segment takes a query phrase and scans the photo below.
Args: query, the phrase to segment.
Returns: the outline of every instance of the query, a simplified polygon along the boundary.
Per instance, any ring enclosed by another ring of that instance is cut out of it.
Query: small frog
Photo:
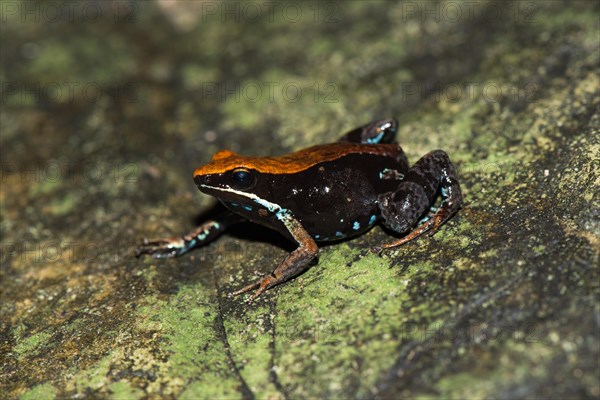
[[[398,233],[405,233],[418,224],[414,230],[398,240],[371,249],[376,252],[403,244],[428,231],[430,236],[462,206],[462,195],[455,169],[447,154],[441,150],[431,151],[410,167],[401,147],[393,142],[398,124],[394,118],[375,121],[346,133],[338,142],[315,146],[279,157],[247,157],[225,150],[216,153],[210,162],[194,171],[194,180],[200,191],[213,196],[222,202],[229,212],[221,217],[203,224],[185,236],[145,241],[136,251],[137,256],[149,254],[156,258],[180,256],[194,248],[209,243],[233,224],[248,220],[272,228],[298,244],[297,248],[292,252],[269,274],[232,294],[237,295],[256,289],[249,302],[271,287],[287,281],[303,272],[318,255],[317,242],[335,241],[362,234],[379,221],[387,228]],[[437,210],[431,206],[438,194],[442,195],[442,203]]]

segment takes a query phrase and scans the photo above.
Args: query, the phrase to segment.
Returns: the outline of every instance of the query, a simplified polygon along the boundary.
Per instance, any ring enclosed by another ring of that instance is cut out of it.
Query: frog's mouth
[[[220,187],[214,183],[211,175],[195,175],[193,179],[196,185],[200,191],[206,194],[214,196],[219,197],[223,194]]]
[[[214,196],[219,197],[221,193],[218,187],[210,186],[202,184],[197,184],[198,189],[203,193]]]
[[[213,185],[209,185],[201,183],[196,182],[198,189],[203,193],[212,196],[216,197],[217,199],[221,199],[225,197],[230,198],[242,198],[247,199],[249,194],[239,191],[235,191],[232,189],[227,188]]]

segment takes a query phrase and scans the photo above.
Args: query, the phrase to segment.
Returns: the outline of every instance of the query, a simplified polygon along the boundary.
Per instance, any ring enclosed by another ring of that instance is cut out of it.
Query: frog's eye
[[[241,189],[247,189],[253,185],[255,181],[255,177],[253,173],[249,170],[245,168],[238,168],[232,171],[232,178],[233,184],[236,188]]]

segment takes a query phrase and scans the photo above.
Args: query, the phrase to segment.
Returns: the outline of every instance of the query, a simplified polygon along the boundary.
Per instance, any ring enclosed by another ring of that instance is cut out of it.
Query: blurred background
[[[598,284],[599,222],[598,214],[599,48],[599,2],[589,1],[354,1],[350,2],[248,1],[5,1],[0,2],[1,275],[0,390],[6,398],[96,397],[101,398],[245,398],[556,397],[599,398]],[[219,150],[228,149],[248,155],[273,155],[335,140],[345,131],[385,116],[400,119],[398,138],[412,163],[432,149],[443,148],[457,165],[467,204],[434,238],[421,238],[379,258],[363,251],[390,238],[380,227],[359,238],[322,249],[319,264],[294,281],[272,290],[251,306],[225,294],[273,268],[293,247],[268,231],[250,226],[223,237],[219,242],[176,260],[134,259],[130,253],[141,238],[180,234],[188,231],[215,201],[196,190],[191,173]]]

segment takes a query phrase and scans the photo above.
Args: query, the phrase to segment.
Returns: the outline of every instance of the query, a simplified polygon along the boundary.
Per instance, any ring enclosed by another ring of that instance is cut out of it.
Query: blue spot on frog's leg
[[[359,230],[360,228],[360,223],[358,221],[354,221],[353,225],[353,229],[355,230]]]
[[[442,187],[441,190],[442,197],[442,201],[440,205],[440,209],[442,206],[447,201],[445,200],[449,197],[448,196],[446,188]]]
[[[317,235],[313,235],[314,239],[320,239],[320,235],[316,234]]]
[[[385,174],[387,174],[390,170],[387,168],[383,169],[379,174],[379,178],[382,179],[383,179]]]
[[[384,135],[384,131],[382,130],[376,137],[370,138],[365,141],[369,144],[376,144],[380,142]]]
[[[336,231],[336,234],[335,232],[336,237],[344,237],[344,236],[340,231]]]
[[[254,210],[253,209],[253,207],[248,205],[244,205],[242,206],[245,210],[250,211]]]
[[[369,220],[369,225],[371,225],[375,223],[377,218],[376,215],[371,215],[370,219]]]
[[[438,208],[432,206],[428,212],[428,215],[427,215],[418,222],[417,225],[419,225],[428,221],[431,217],[431,215],[438,211]],[[443,205],[443,202],[442,203]]]

